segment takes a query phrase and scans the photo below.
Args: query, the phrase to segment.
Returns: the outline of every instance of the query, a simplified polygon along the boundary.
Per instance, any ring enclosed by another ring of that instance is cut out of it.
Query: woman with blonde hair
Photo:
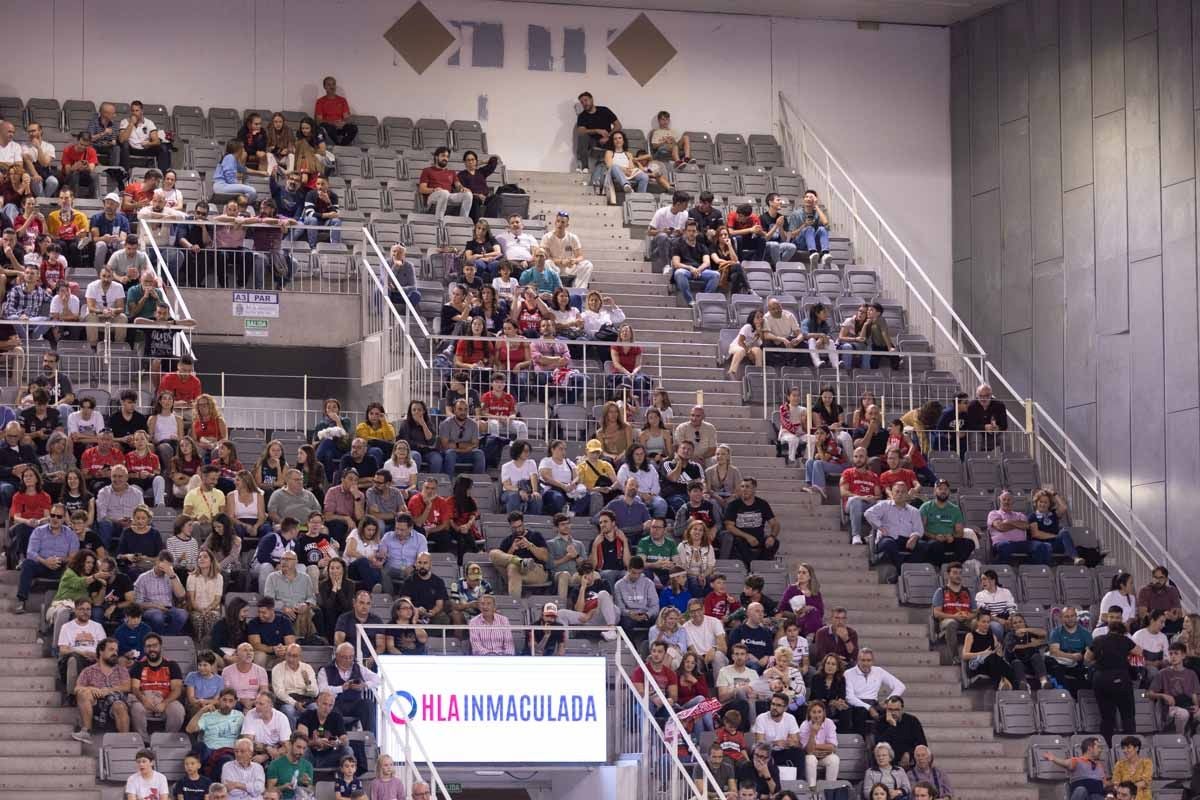
[[[687,573],[688,587],[693,597],[701,597],[704,593],[709,579],[716,571],[716,553],[711,541],[707,526],[703,520],[693,518],[687,525],[677,551],[676,561]]]
[[[222,616],[222,599],[224,587],[224,577],[219,567],[219,559],[209,549],[200,549],[197,556],[197,568],[188,575],[186,586],[194,637],[198,646],[203,646],[209,640],[213,627]]]
[[[732,465],[732,450],[729,444],[718,444],[715,451],[715,463],[705,470],[705,486],[706,490],[712,498],[723,510],[726,503],[735,495],[742,480],[740,469]]]
[[[191,427],[192,436],[196,443],[199,453],[206,462],[220,443],[228,438],[228,429],[217,404],[212,395],[206,393],[198,396],[193,407],[194,412]]]
[[[660,609],[655,623],[649,631],[649,639],[651,643],[663,641],[667,647],[667,657],[672,670],[678,669],[684,654],[688,649],[688,641],[687,636],[680,626],[681,613],[675,606],[666,606]]]
[[[634,433],[631,425],[626,420],[622,409],[615,401],[609,401],[604,404],[599,425],[593,437],[602,443],[604,458],[615,464],[620,464],[624,459],[626,450],[634,443]]]

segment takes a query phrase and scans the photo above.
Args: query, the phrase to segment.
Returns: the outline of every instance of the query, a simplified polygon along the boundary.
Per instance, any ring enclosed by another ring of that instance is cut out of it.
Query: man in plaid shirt
[[[485,595],[479,599],[480,613],[469,621],[471,651],[473,655],[515,655],[514,645],[509,620],[503,615],[496,614],[496,601],[492,595]]]
[[[3,318],[10,320],[48,320],[46,314],[51,298],[51,293],[39,283],[40,274],[38,269],[32,266],[25,266],[22,275],[23,280],[12,288],[4,305]],[[49,325],[33,326],[31,338],[42,338],[49,330]]]

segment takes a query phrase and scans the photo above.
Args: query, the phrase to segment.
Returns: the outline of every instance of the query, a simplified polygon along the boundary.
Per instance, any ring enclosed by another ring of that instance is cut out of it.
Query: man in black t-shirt
[[[693,220],[697,223],[698,231],[702,239],[711,247],[716,245],[716,231],[723,223],[723,217],[720,211],[713,207],[714,194],[709,191],[702,191],[699,196],[697,205],[688,210],[689,219]]]
[[[765,196],[765,208],[759,216],[766,240],[766,259],[773,267],[780,261],[786,262],[791,260],[798,248],[795,244],[787,240],[786,233],[787,215],[784,208],[784,200],[778,193],[772,192]]]
[[[448,590],[442,578],[432,573],[432,559],[429,553],[421,553],[416,558],[412,574],[402,585],[400,594],[411,599],[422,622],[440,625],[450,624]]]
[[[755,478],[747,477],[740,482],[738,495],[726,505],[724,523],[725,531],[721,545],[721,558],[735,557],[749,565],[750,560],[773,559],[779,546],[780,525],[768,502],[755,496],[757,485]]]
[[[137,430],[148,431],[146,416],[136,409],[138,398],[136,392],[127,389],[121,392],[120,399],[120,408],[108,417],[107,426],[112,432],[115,442],[123,446],[127,453],[133,446],[133,435]]]
[[[523,585],[526,581],[533,583],[543,583],[549,580],[545,566],[550,556],[543,536],[535,531],[529,531],[525,526],[524,517],[521,511],[512,511],[507,518],[512,533],[501,542],[500,547],[490,551],[489,557],[493,565],[507,580],[509,595],[517,598],[521,597]]]
[[[577,126],[575,132],[575,153],[580,171],[585,172],[589,170],[590,153],[593,148],[607,146],[611,132],[621,129],[621,123],[615,114],[607,107],[595,105],[593,97],[590,92],[585,91],[577,97],[582,109],[577,116]]]
[[[690,307],[694,302],[690,284],[691,280],[704,280],[703,292],[715,292],[720,279],[720,272],[712,268],[708,247],[700,237],[698,224],[695,219],[689,218],[685,225],[684,236],[674,242],[672,248],[671,265],[673,269],[673,283]]]
[[[347,729],[343,715],[334,709],[334,695],[329,692],[323,692],[318,696],[315,707],[303,712],[297,720],[296,731],[308,736],[308,759],[313,765],[314,769],[336,769],[344,755],[351,755],[352,751],[348,743]]]

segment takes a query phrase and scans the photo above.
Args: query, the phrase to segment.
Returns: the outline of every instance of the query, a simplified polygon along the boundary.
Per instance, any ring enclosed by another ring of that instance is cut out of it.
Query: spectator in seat
[[[971,628],[967,631],[961,650],[961,658],[967,665],[967,673],[971,676],[983,674],[996,682],[996,688],[1006,690],[1012,689],[1017,678],[1010,664],[1005,660],[1002,641],[991,628],[991,616],[986,609],[978,609],[971,620]]]
[[[620,613],[619,623],[629,637],[633,638],[641,631],[647,631],[656,620],[659,609],[658,593],[652,580],[644,574],[645,563],[641,556],[634,555],[629,558],[626,574],[613,586],[613,595],[616,607]]]
[[[1184,735],[1189,724],[1200,720],[1200,681],[1195,672],[1184,665],[1187,649],[1186,645],[1178,642],[1169,646],[1167,657],[1167,665],[1156,674],[1150,683],[1148,698],[1161,704],[1165,711],[1165,716],[1173,726],[1176,734]]]
[[[687,605],[687,619],[681,628],[688,641],[689,649],[700,658],[704,667],[716,675],[728,664],[725,631],[720,619],[706,615],[704,608],[704,601],[694,597]]]
[[[74,143],[64,148],[61,160],[61,183],[77,197],[96,198],[98,181],[95,173],[99,164],[98,154],[93,145],[91,135],[85,130],[76,134]]]
[[[607,107],[596,105],[590,92],[584,92],[578,98],[581,109],[577,116],[575,132],[575,154],[580,172],[586,173],[590,167],[590,154],[593,149],[606,147],[609,143],[612,132],[621,130],[621,124],[616,115]]]
[[[561,440],[556,439],[549,442],[548,455],[539,462],[539,484],[542,488],[543,500],[543,508],[546,514],[553,515],[568,507],[576,514],[586,514],[590,508],[590,494],[587,489],[580,481],[579,470],[566,456],[566,444]]]
[[[374,734],[376,727],[375,703],[373,693],[380,687],[380,679],[377,674],[355,660],[355,646],[346,640],[336,646],[333,661],[317,672],[318,691],[318,707],[320,707],[320,698],[328,693],[334,696],[334,713],[339,713],[345,721],[352,723],[356,721],[361,725],[363,730]],[[381,624],[381,620],[375,617],[375,624]],[[377,635],[381,644],[382,636]]]
[[[765,669],[768,658],[772,655],[774,634],[772,629],[765,621],[764,604],[752,601],[745,606],[745,620],[731,631],[729,639],[730,646],[742,645],[747,651],[747,666],[760,673]]]
[[[683,441],[691,442],[693,447],[692,458],[699,462],[704,463],[717,454],[717,432],[715,426],[705,420],[705,412],[703,406],[697,405],[690,409],[688,420],[676,426],[673,435],[673,441],[677,444]]]
[[[238,707],[238,694],[233,688],[226,688],[221,690],[216,700],[204,703],[189,721],[185,729],[188,734],[201,734],[197,748],[197,752],[202,762],[211,766],[218,775],[224,762],[233,758],[233,748],[244,724],[244,715]],[[226,671],[234,667],[229,666]]]
[[[428,551],[428,541],[423,533],[414,529],[414,519],[410,513],[400,513],[395,520],[394,529],[383,536],[380,545],[380,552],[384,554],[384,562],[381,569],[381,582],[385,593],[394,594],[402,582],[408,578],[419,554]],[[409,500],[409,512],[414,508],[419,497],[422,511],[428,508],[432,514],[435,508],[444,510],[443,498],[437,498],[437,480],[428,479],[423,483],[421,493]],[[438,515],[446,514],[441,510],[437,510]]]
[[[887,698],[884,705],[884,716],[878,722],[876,733],[876,742],[886,742],[893,748],[895,763],[902,768],[911,768],[915,763],[915,753],[918,747],[927,747],[927,741],[921,722],[916,716],[906,713],[903,697],[893,695]]]
[[[937,628],[946,644],[946,663],[954,663],[959,661],[959,634],[968,632],[967,623],[976,618],[976,607],[971,596],[971,591],[962,585],[962,565],[956,561],[946,567],[946,583],[935,590],[932,612],[937,623]]]
[[[103,421],[98,414],[93,414],[97,419],[95,424],[99,426],[98,432],[94,434],[95,442],[92,446],[85,449],[81,457],[81,465],[87,478],[89,492],[96,494],[110,483],[112,470],[118,467],[124,468],[124,453],[114,442],[112,430],[103,426]],[[100,533],[112,540],[121,528],[111,530],[106,534],[102,521],[100,524]],[[127,498],[122,498],[125,503],[133,503],[128,510],[141,501],[139,494],[134,494]],[[81,418],[80,425],[81,430],[87,421]],[[128,514],[113,519],[129,519]]]
[[[1063,555],[1077,565],[1085,564],[1087,560],[1079,555],[1071,536],[1069,528],[1063,526],[1062,521],[1069,513],[1065,500],[1050,488],[1043,488],[1036,492],[1033,499],[1033,509],[1028,516],[1030,539],[1049,543],[1053,553]]]
[[[310,736],[307,727],[302,731],[298,729],[293,733],[284,754],[271,761],[265,773],[267,787],[264,793],[264,800],[273,791],[280,798],[289,800],[296,796],[297,787],[306,787],[310,792],[314,787],[314,761],[320,758],[320,762],[326,770],[335,768],[341,757],[349,753],[343,742],[346,734],[336,735],[333,730],[319,727]],[[317,717],[317,713],[314,709],[305,713],[312,716],[307,720],[316,726],[326,721]],[[309,740],[317,740],[320,751],[314,747],[310,760],[305,756],[309,754]],[[329,703],[331,709],[333,700],[330,696]],[[341,722],[339,715],[336,722]]]
[[[619,613],[615,606],[608,583],[596,569],[592,560],[585,560],[580,562],[577,568],[578,580],[573,582],[568,592],[569,607],[565,605],[559,610],[559,623],[565,626],[594,624],[608,626],[616,625],[619,620]],[[617,637],[615,631],[608,629],[601,631],[601,638],[607,641],[614,641]]]
[[[779,546],[780,524],[766,499],[756,497],[757,480],[747,476],[740,483],[738,496],[726,505],[724,516],[725,531],[731,536],[722,547],[723,552],[728,548],[733,556],[747,564],[753,560],[774,558]],[[722,558],[728,558],[729,554],[722,552]]]
[[[557,269],[546,259],[546,252],[543,248],[539,247],[533,251],[533,260],[521,274],[519,280],[519,285],[532,287],[541,294],[556,293],[563,288],[562,280]],[[565,309],[556,304],[554,308],[549,309],[552,315],[555,311],[564,313],[570,317],[577,317],[578,312],[571,308]],[[573,326],[582,329],[581,318],[575,318],[580,324]]]
[[[424,168],[420,173],[418,190],[424,201],[426,211],[430,211],[440,218],[445,216],[448,206],[458,206],[459,216],[466,217],[470,216],[474,198],[470,190],[465,188],[454,171],[448,168],[450,152],[447,147],[441,146],[434,151],[432,165]]]
[[[861,331],[866,349],[872,351],[874,355],[864,355],[859,358],[866,368],[875,369],[886,360],[893,370],[899,369],[900,358],[896,355],[882,355],[881,352],[891,353],[898,350],[888,329],[887,323],[883,316],[884,309],[881,303],[875,302],[867,305],[867,320]]]
[[[865,512],[864,518],[875,530],[876,538],[875,551],[880,560],[888,561],[897,572],[889,577],[889,582],[895,583],[902,563],[905,559],[923,560],[928,547],[922,541],[925,534],[925,523],[920,512],[908,503],[908,489],[902,482],[893,483],[889,495],[891,502],[875,504]]]
[[[296,641],[291,622],[287,617],[276,613],[274,597],[264,596],[258,601],[257,616],[246,623],[247,639],[254,649],[254,663],[265,668],[272,666],[284,657],[287,646]]]
[[[183,693],[183,677],[178,665],[162,656],[162,637],[153,633],[145,637],[143,644],[144,657],[133,665],[130,671],[131,680],[130,709],[133,730],[145,740],[149,739],[147,723],[150,715],[163,718],[165,732],[179,732],[185,723],[185,709],[180,700]]]
[[[342,224],[339,208],[338,194],[330,189],[328,181],[324,176],[316,179],[315,187],[308,192],[305,199],[302,221],[308,228],[307,234],[310,247],[316,247],[321,227],[329,228],[329,243],[338,244],[341,239],[340,228]]]
[[[1012,665],[1017,678],[1016,685],[1021,688],[1025,688],[1027,675],[1032,672],[1039,688],[1046,688],[1050,685],[1047,675],[1046,657],[1042,654],[1046,643],[1046,630],[1028,626],[1023,616],[1018,612],[1013,612],[1008,618],[1003,639],[1005,657]]]
[[[1163,632],[1169,636],[1174,636],[1182,631],[1184,618],[1180,593],[1176,587],[1169,583],[1169,572],[1165,566],[1156,565],[1152,571],[1150,583],[1140,589],[1137,594],[1137,614],[1143,624],[1148,620],[1152,612],[1161,611],[1164,615],[1164,625]]]
[[[85,296],[88,309],[86,320],[89,324],[86,330],[88,343],[95,351],[100,333],[99,325],[106,323],[127,324],[128,319],[124,312],[126,293],[122,285],[114,280],[113,271],[107,267],[100,269],[100,277],[88,285]],[[126,329],[117,327],[111,330],[108,335],[116,343],[125,342]]]
[[[1005,490],[999,494],[999,509],[990,511],[987,519],[988,531],[994,558],[998,563],[1011,563],[1014,555],[1027,555],[1029,563],[1047,565],[1051,563],[1051,546],[1049,542],[1030,539],[1028,531],[1034,524],[1029,521],[1026,514],[1013,510],[1013,497],[1009,491]]]
[[[388,288],[389,298],[398,310],[403,311],[405,296],[414,309],[418,309],[423,296],[416,284],[416,269],[412,261],[406,258],[407,251],[405,245],[397,243],[390,248],[389,253],[391,260],[390,267],[400,286],[399,292],[394,285],[389,285],[389,279],[385,271],[381,271],[380,279]]]
[[[874,651],[865,647],[858,650],[857,665],[845,671],[846,700],[849,705],[854,732],[864,736],[868,720],[879,720],[887,713],[879,704],[878,699],[881,689],[886,689],[890,696],[902,697],[906,689],[905,684],[883,668],[874,665]]]
[[[963,526],[964,518],[960,508],[949,500],[949,484],[944,480],[935,485],[934,498],[922,504],[920,512],[924,525],[924,538],[920,545],[922,557],[938,568],[947,561],[963,562],[969,558],[976,548],[977,533]]]
[[[1092,644],[1092,634],[1079,624],[1077,608],[1067,607],[1061,610],[1061,624],[1052,630],[1049,639],[1049,666],[1051,674],[1074,695],[1086,683],[1089,676],[1088,665],[1085,661],[1085,652]]]
[[[751,204],[745,203],[737,206],[729,212],[725,225],[729,230],[730,235],[734,237],[735,247],[740,261],[761,261],[765,258],[766,244],[765,234],[761,223]]]
[[[809,309],[809,314],[800,327],[800,334],[796,342],[806,341],[813,367],[819,369],[821,365],[820,351],[827,351],[827,362],[830,367],[834,366],[837,359],[837,349],[835,333],[829,319],[829,309],[822,303],[818,302],[813,304]],[[778,302],[773,300],[769,302]]]
[[[508,618],[501,614],[497,614],[495,596],[485,595],[479,599],[479,613],[469,621],[469,634],[471,654],[479,656],[496,655],[515,655],[513,636]]]
[[[509,287],[496,285],[494,281],[499,280],[499,267],[503,254],[502,246],[493,235],[489,223],[485,220],[478,220],[474,223],[472,236],[463,247],[464,266],[467,262],[474,265],[478,276],[483,280],[492,284],[499,295],[503,296]],[[506,299],[512,302],[511,292]],[[472,211],[476,210],[473,204]],[[519,215],[514,215],[519,220]],[[531,235],[525,234],[531,239]]]
[[[92,254],[91,264],[98,270],[109,262],[110,255],[119,251],[131,232],[129,219],[121,210],[121,197],[116,193],[108,193],[103,199],[103,210],[93,215],[89,221],[91,237],[89,245],[84,248],[85,252],[84,265],[87,265],[86,251],[90,250]]]
[[[21,146],[22,158],[26,172],[30,175],[32,188],[35,194],[44,197],[56,197],[59,182],[58,178],[53,174],[52,163],[57,152],[54,145],[44,140],[42,126],[36,122],[30,122],[27,126],[28,141]]]
[[[144,208],[150,206],[154,193],[159,189],[162,178],[162,172],[156,169],[150,169],[145,172],[141,181],[127,184],[122,188],[122,210],[132,218]]]
[[[674,244],[683,236],[689,216],[688,209],[692,197],[685,191],[677,191],[673,194],[671,205],[658,208],[652,217],[645,236],[651,241],[650,252],[653,268],[668,276],[673,274],[672,259]]]
[[[668,512],[673,519],[680,509],[688,504],[688,484],[704,480],[704,466],[692,457],[694,448],[691,440],[681,440],[676,443],[675,458],[663,462],[661,466],[661,495],[668,505]]]
[[[571,516],[560,513],[552,518],[558,535],[547,542],[548,558],[547,563],[552,580],[556,584],[558,597],[565,599],[572,583],[578,583],[578,564],[587,558],[588,553],[583,543],[574,537],[571,527]]]
[[[880,474],[879,481],[882,489],[886,494],[892,483],[903,482],[909,489],[914,502],[919,503],[921,502],[917,496],[921,484],[915,472],[911,469],[904,466],[900,450],[895,447],[889,447],[885,456],[887,470]]]
[[[160,171],[165,171],[171,167],[171,145],[163,139],[154,121],[144,117],[142,101],[135,100],[130,103],[130,116],[121,121],[117,138],[120,148],[120,166],[128,173],[131,169],[133,157],[154,159]]]
[[[89,135],[91,143],[99,155],[102,161],[113,167],[119,166],[121,161],[121,149],[117,139],[119,127],[115,119],[116,110],[114,105],[110,102],[100,103],[96,116],[90,120],[86,131]]]
[[[302,648],[298,643],[292,643],[286,647],[284,659],[275,665],[271,672],[271,689],[282,713],[293,729],[300,715],[315,701],[317,694],[317,680],[313,668],[302,660]]]
[[[145,610],[145,620],[156,633],[175,636],[181,633],[188,620],[188,613],[180,604],[186,599],[186,591],[174,569],[174,559],[168,551],[164,550],[157,555],[152,568],[140,574],[134,584],[135,601]]]
[[[483,596],[493,594],[493,587],[483,576],[482,566],[477,563],[468,563],[463,577],[454,583],[450,590],[451,623],[457,625],[464,625],[474,616],[479,613],[480,600]],[[410,607],[412,601],[405,599]],[[396,615],[394,606],[392,615]]]
[[[352,145],[358,132],[357,126],[347,121],[351,115],[348,103],[344,96],[339,95],[336,79],[332,76],[327,76],[323,80],[324,95],[317,100],[314,109],[314,116],[328,140],[338,146]]]
[[[1062,759],[1047,751],[1042,754],[1043,759],[1068,771],[1068,781],[1069,800],[1093,800],[1104,797],[1106,785],[1110,784],[1102,749],[1102,740],[1096,737],[1088,737],[1080,745],[1080,756]]]
[[[921,744],[913,749],[912,765],[908,772],[908,776],[913,786],[914,800],[922,800],[918,794],[923,786],[927,792],[927,796],[924,800],[950,800],[953,795],[953,790],[949,780],[942,769],[935,765],[932,752],[927,745]]]
[[[767,745],[774,763],[779,766],[788,766],[799,768],[806,760],[800,747],[800,728],[794,716],[788,712],[789,697],[780,691],[771,696],[768,710],[757,716],[752,729],[756,743],[756,754],[759,746]]]
[[[569,212],[559,211],[556,215],[553,229],[545,234],[540,243],[547,256],[547,266],[557,271],[564,285],[583,289],[587,288],[593,268],[592,262],[584,258],[583,248],[579,238],[576,234],[568,230],[570,219]]]
[[[681,168],[691,161],[690,144],[687,134],[679,135],[671,126],[671,116],[666,110],[662,110],[656,115],[657,127],[650,132],[649,143],[652,157],[657,161],[674,162],[675,168]]]
[[[520,214],[512,213],[507,219],[509,226],[508,230],[500,233],[496,237],[503,250],[503,260],[501,264],[508,262],[515,280],[521,276],[522,271],[528,267],[534,260],[534,253],[539,247],[538,241],[535,237],[524,230],[523,221]]]
[[[97,662],[98,657],[97,650],[98,645],[106,636],[103,626],[91,618],[92,602],[87,596],[74,600],[73,615],[61,625],[56,643],[60,678],[66,679],[68,686],[73,682],[67,676],[75,677],[89,666]],[[95,555],[77,552],[71,559],[71,565],[78,568],[79,579],[86,580],[82,575],[84,559],[81,555],[94,561]]]
[[[709,247],[699,236],[699,230],[694,220],[688,219],[683,230],[683,235],[676,238],[671,247],[670,264],[672,281],[688,306],[695,304],[690,285],[692,279],[705,281],[703,291],[710,293],[715,291],[721,277],[721,273],[712,267]]]
[[[789,215],[788,223],[791,241],[797,242],[798,250],[802,245],[809,253],[809,263],[811,268],[828,266],[832,261],[829,249],[829,218],[819,203],[817,193],[810,189],[805,192],[800,206]]]
[[[748,653],[745,644],[735,644],[730,647],[730,658],[732,662],[718,671],[716,680],[717,696],[723,705],[722,714],[724,727],[732,725],[735,732],[740,726],[748,730],[751,705],[755,699],[754,683],[760,679],[758,673],[747,665]],[[740,761],[744,756],[739,746],[735,760]],[[720,742],[723,734],[718,730],[717,738]],[[731,717],[732,712],[737,717]]]
[[[226,143],[225,153],[214,172],[212,176],[213,192],[220,195],[244,195],[251,204],[255,203],[257,199],[257,192],[254,187],[241,181],[247,172],[246,163],[248,155],[243,142],[233,139]]]
[[[313,611],[316,604],[316,597],[312,581],[308,571],[298,569],[299,557],[295,540],[295,529],[285,520],[284,525],[278,532],[265,537],[259,546],[259,554],[271,559],[277,547],[280,551],[278,558],[279,569],[266,575],[265,579],[261,578],[263,570],[260,570],[261,594],[274,600],[276,613],[281,615],[290,623],[296,635],[302,638],[311,635],[315,630]],[[273,541],[275,548],[264,542]]]
[[[611,134],[610,141],[605,150],[605,168],[611,177],[613,185],[625,193],[647,191],[650,175],[641,168],[640,164],[628,148],[624,132],[617,130]]]
[[[314,494],[303,487],[303,476],[299,469],[290,468],[284,471],[283,486],[278,488],[272,493],[266,509],[272,527],[279,528],[286,519],[291,518],[295,520],[308,519],[310,514],[322,509]]]
[[[820,590],[820,584],[816,576],[814,566],[801,561],[795,567],[795,581],[787,587],[780,599],[778,614],[790,613],[794,615],[801,634],[806,637],[815,634],[823,627],[824,603]]]
[[[340,467],[343,474],[347,471],[353,469],[357,474],[357,484],[360,489],[368,488],[374,475],[384,460],[383,449],[379,446],[368,445],[369,437],[359,436],[356,429],[355,438],[351,440],[350,452],[342,456]],[[372,429],[368,426],[362,428],[363,432],[372,433]],[[380,439],[378,445],[391,444]],[[376,429],[374,433],[381,433]]]
[[[878,504],[882,497],[882,486],[879,478],[875,472],[867,468],[868,458],[866,448],[859,446],[853,450],[853,468],[840,470],[839,493],[843,500],[850,525],[851,543],[857,545],[863,544],[862,523],[868,510]],[[812,468],[813,485],[823,497],[826,484],[825,477],[840,465],[834,462],[813,459],[819,466]]]
[[[542,495],[540,491],[537,463],[530,457],[531,449],[529,442],[523,437],[512,442],[510,449],[511,460],[501,466],[501,493],[500,498],[507,512],[521,510],[527,513],[538,515],[542,514]],[[493,379],[503,382],[503,375],[497,374]]]
[[[83,264],[83,256],[86,249],[84,242],[90,233],[89,220],[83,213],[73,207],[74,196],[70,190],[64,189],[59,194],[59,208],[51,212],[46,218],[46,231],[59,247],[60,251],[67,261],[71,269],[80,269]]]
[[[298,222],[302,221],[307,190],[302,182],[300,173],[293,170],[285,171],[281,168],[277,168],[269,177],[269,186],[270,194],[275,203],[277,213],[283,218],[294,220]],[[289,233],[289,238],[294,238],[298,232]]]
[[[499,547],[489,552],[489,557],[493,565],[501,574],[506,576],[509,596],[519,598],[525,581],[533,583],[544,583],[549,579],[545,564],[550,555],[545,541],[540,532],[528,530],[525,525],[524,515],[519,511],[512,511],[507,517],[511,533],[501,543]]]
[[[97,661],[80,672],[76,682],[74,694],[81,721],[72,734],[73,739],[88,744],[92,743],[91,731],[94,725],[103,730],[112,722],[117,732],[126,733],[130,731],[130,716],[126,698],[132,684],[128,670],[120,664],[117,640],[104,637],[97,645]]]
[[[976,390],[975,399],[968,404],[965,415],[964,426],[967,431],[986,432],[991,433],[1008,431],[1007,411],[1003,402],[993,399],[992,387],[984,382]],[[1003,441],[1001,437],[983,435],[973,442],[979,449],[990,450],[1000,446]]]
[[[463,155],[464,169],[459,171],[456,176],[459,184],[474,197],[469,216],[477,222],[484,212],[484,206],[491,192],[488,186],[488,179],[494,172],[499,164],[499,157],[491,156],[486,164],[480,167],[478,155],[472,150],[467,150]]]
[[[261,800],[265,782],[265,776],[261,763],[255,759],[256,742],[253,738],[243,735],[234,744],[234,759],[224,763],[220,773],[221,785],[226,787],[230,800]],[[252,713],[246,717],[247,723],[253,717]],[[267,759],[265,752],[260,758]]]
[[[478,423],[469,416],[469,403],[464,399],[460,399],[454,404],[452,416],[444,420],[438,427],[439,450],[441,450],[443,469],[449,478],[454,478],[456,466],[461,462],[470,462],[471,472],[478,474],[486,471],[484,452],[479,448],[480,436]]]
[[[975,603],[980,610],[987,610],[992,617],[992,629],[997,638],[1003,640],[1005,635],[1006,627],[1005,622],[1018,608],[1011,590],[999,585],[998,574],[992,569],[987,569],[980,576],[980,587],[975,596]]]
[[[878,473],[883,471],[888,439],[888,431],[883,423],[881,414],[878,406],[871,402],[867,407],[860,423],[851,433],[855,447],[862,447],[866,449],[870,469]]]
[[[766,242],[765,259],[774,267],[781,261],[786,262],[791,260],[797,249],[797,245],[792,242],[787,232],[787,216],[784,207],[787,203],[786,199],[774,192],[766,194],[764,201],[765,210],[760,216],[760,220]]]
[[[1121,756],[1114,761],[1112,777],[1113,788],[1118,790],[1118,796],[1127,793],[1120,791],[1121,787],[1131,787],[1126,800],[1133,800],[1134,796],[1140,800],[1150,800],[1154,767],[1151,758],[1140,756],[1141,740],[1135,736],[1127,736],[1120,741]]]
[[[737,767],[736,773],[739,783],[739,799],[752,798],[757,794],[759,800],[775,797],[780,787],[779,769],[773,758],[772,750],[768,745],[760,743],[754,746],[745,762]]]
[[[847,625],[847,611],[843,606],[832,610],[829,624],[819,629],[814,636],[811,661],[820,664],[827,655],[835,655],[838,659],[841,668],[857,660],[858,644],[858,635],[855,629]]]
[[[825,781],[837,781],[841,758],[837,754],[837,732],[834,721],[827,717],[825,703],[818,701],[807,704],[807,719],[798,728],[798,749],[803,754],[805,767],[805,779],[811,791],[815,791],[819,766],[825,768]]]

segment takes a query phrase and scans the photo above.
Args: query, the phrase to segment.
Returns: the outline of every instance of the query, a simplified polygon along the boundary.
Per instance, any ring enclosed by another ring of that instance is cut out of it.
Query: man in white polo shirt
[[[655,212],[647,229],[646,236],[651,241],[650,254],[653,267],[662,270],[663,275],[670,275],[670,256],[672,243],[683,235],[688,217],[688,207],[691,201],[691,195],[685,191],[676,191],[672,197],[672,205],[661,207]]]

